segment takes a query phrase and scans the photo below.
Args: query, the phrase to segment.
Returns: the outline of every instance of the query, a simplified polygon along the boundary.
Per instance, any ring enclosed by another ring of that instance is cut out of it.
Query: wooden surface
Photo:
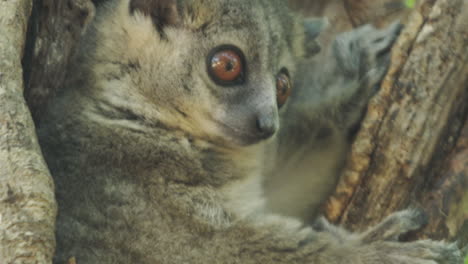
[[[327,216],[332,220],[343,224],[353,229],[362,229],[394,211],[411,206],[418,206],[427,209],[431,219],[430,224],[417,236],[439,238],[454,237],[467,221],[466,195],[467,191],[466,169],[467,165],[453,160],[461,157],[456,153],[466,153],[459,149],[454,153],[454,147],[457,143],[463,149],[463,137],[459,137],[461,129],[466,121],[468,96],[468,50],[466,17],[468,17],[468,3],[464,0],[440,0],[436,1],[424,1],[420,7],[414,10],[394,50],[392,66],[382,86],[381,91],[370,103],[369,110],[349,157],[348,165],[335,194],[326,206]]]
[[[54,197],[54,185],[42,156],[35,133],[35,128],[31,114],[22,95],[26,95],[33,114],[37,119],[43,111],[48,99],[55,93],[65,77],[65,69],[84,25],[93,11],[90,1],[84,0],[65,1],[59,0],[18,0],[16,1],[0,1],[0,260],[0,264],[25,263],[51,263],[55,248],[55,218],[57,209]]]
[[[23,78],[21,64],[28,20],[32,5],[32,0],[19,0],[17,1],[0,1],[0,263],[50,263],[55,245],[54,228],[56,209],[53,192],[53,183],[46,166],[41,155],[34,129],[33,121],[23,98]]]
[[[57,91],[62,84],[66,75],[66,70],[71,57],[76,49],[84,27],[92,18],[94,14],[94,8],[90,0],[72,0],[68,1],[58,0],[34,0],[34,7],[29,28],[25,57],[23,61],[25,73],[25,97],[33,115],[34,120],[38,122],[46,106],[48,101]]]

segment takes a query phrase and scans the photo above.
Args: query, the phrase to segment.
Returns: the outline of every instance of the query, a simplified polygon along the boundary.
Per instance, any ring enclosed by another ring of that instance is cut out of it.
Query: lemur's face
[[[193,67],[191,87],[198,91],[205,91],[206,97],[198,99],[206,107],[207,117],[212,123],[216,134],[225,140],[240,145],[249,145],[258,143],[273,136],[279,128],[279,117],[278,112],[285,104],[293,88],[290,76],[294,71],[293,58],[291,51],[291,43],[287,42],[286,30],[292,30],[292,20],[285,25],[281,25],[278,16],[287,16],[274,10],[270,10],[258,1],[247,1],[220,1],[216,4],[211,4],[211,11],[218,14],[206,21],[202,29],[192,34],[196,36],[197,42],[186,44],[194,47],[188,56],[193,56]]]
[[[221,141],[242,146],[255,144],[272,137],[279,128],[279,110],[285,105],[293,87],[291,76],[295,72],[293,54],[296,26],[287,10],[280,10],[281,4],[270,5],[269,0],[193,0],[177,1],[121,0],[127,5],[125,11],[130,13],[127,23],[122,23],[122,32],[128,47],[123,48],[132,63],[137,66],[138,72],[130,73],[131,87],[148,100],[154,110],[151,114],[147,108],[141,110],[149,121],[153,118],[169,127],[179,128],[195,137],[202,138],[212,142]]]
[[[290,78],[288,68],[282,67],[276,72],[269,70],[263,71],[255,61],[253,57],[247,58],[242,50],[236,46],[228,44],[224,44],[215,47],[208,54],[206,58],[206,71],[211,80],[206,84],[222,91],[216,93],[222,95],[225,103],[220,109],[222,111],[213,111],[215,119],[228,136],[242,144],[248,144],[255,143],[268,138],[275,134],[279,127],[278,109],[284,105],[292,90],[292,84]]]
[[[210,90],[217,104],[211,111],[211,117],[227,140],[233,141],[238,144],[245,145],[253,144],[272,137],[279,128],[279,120],[278,111],[286,102],[292,90],[292,84],[288,67],[287,59],[283,59],[283,63],[279,63],[281,54],[277,53],[271,54],[272,51],[278,51],[278,47],[267,47],[273,44],[270,39],[258,39],[262,34],[253,31],[239,33],[240,29],[233,32],[231,39],[229,34],[221,41],[213,41],[212,48],[206,54],[204,59],[205,67],[200,67],[200,76],[203,81],[203,85]],[[251,38],[251,45],[247,45],[239,39],[238,35],[245,36],[244,40]],[[267,45],[262,46],[263,42]]]

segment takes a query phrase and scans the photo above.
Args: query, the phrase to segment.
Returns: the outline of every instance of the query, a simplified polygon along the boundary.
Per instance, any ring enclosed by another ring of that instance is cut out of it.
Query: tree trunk
[[[16,1],[0,1],[0,169],[0,263],[47,263],[51,261],[55,244],[54,233],[54,227],[56,208],[53,192],[53,183],[41,154],[35,133],[33,121],[23,98],[23,77],[21,63],[27,28],[27,24],[32,4],[30,0],[20,0]]]
[[[331,220],[344,224],[354,230],[361,229],[394,211],[410,206],[424,207],[430,216],[430,223],[422,232],[418,233],[417,237],[452,238],[462,235],[461,228],[468,223],[468,150],[467,146],[468,74],[468,2],[464,0],[446,0],[430,1],[423,1],[412,14],[403,33],[394,49],[392,65],[379,93],[370,103],[368,113],[350,154],[347,168],[335,193],[326,206],[326,213]],[[459,133],[466,122],[465,133]]]
[[[34,120],[38,123],[49,99],[54,96],[57,91],[64,81],[67,66],[79,40],[84,28],[92,18],[94,14],[94,7],[90,0],[34,0],[34,6],[31,21],[29,25],[26,53],[23,62],[25,74],[25,98],[31,110]]]
[[[9,1],[0,1],[0,263],[51,263],[55,246],[54,224],[57,209],[54,197],[54,185],[40,151],[31,114],[38,120],[48,100],[61,84],[65,76],[65,69],[84,24],[93,10],[89,0],[66,1],[60,0],[23,0]],[[24,100],[23,92],[29,100],[30,112]],[[30,19],[31,9],[33,13]]]
[[[468,223],[468,112],[468,24],[468,3],[464,0],[424,0],[409,18],[405,19],[408,10],[394,4],[400,0],[289,0],[306,14],[328,15],[332,27],[320,37],[325,46],[336,33],[369,22],[382,25],[398,17],[408,24],[394,50],[393,63],[380,92],[370,104],[368,114],[357,137],[345,172],[335,194],[326,205],[324,211],[331,220],[355,229],[361,229],[393,211],[413,205],[425,208],[431,216],[430,224],[416,236],[439,238],[467,237]],[[66,77],[65,70],[78,42],[81,32],[93,13],[90,0],[9,0],[0,2],[0,263],[50,263],[54,252],[54,223],[56,211],[52,181],[41,155],[35,134],[33,121],[23,98],[23,92],[37,123],[48,101],[60,87]],[[28,26],[31,9],[32,15]]]

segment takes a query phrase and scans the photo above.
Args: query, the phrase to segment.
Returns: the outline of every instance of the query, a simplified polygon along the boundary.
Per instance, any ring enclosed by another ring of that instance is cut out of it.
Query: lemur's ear
[[[309,18],[304,20],[303,24],[305,32],[305,45],[306,57],[310,57],[314,55],[319,52],[321,48],[316,39],[319,35],[328,25],[328,20],[325,18]]]
[[[178,9],[177,0],[130,0],[129,8],[131,13],[140,12],[145,15],[150,16],[157,30],[162,33],[165,26],[171,25],[175,25],[179,23],[181,19],[180,17],[180,13]]]

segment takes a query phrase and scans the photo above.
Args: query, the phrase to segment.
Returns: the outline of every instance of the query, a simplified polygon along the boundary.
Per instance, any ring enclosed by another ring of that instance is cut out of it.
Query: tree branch
[[[458,230],[460,226],[448,227],[447,217],[463,195],[467,188],[461,186],[462,180],[453,174],[441,172],[447,167],[444,162],[454,146],[467,115],[468,88],[466,84],[468,79],[468,27],[465,20],[468,15],[468,3],[463,0],[426,0],[413,13],[394,50],[393,63],[379,93],[370,104],[367,116],[350,155],[348,166],[334,196],[330,200],[325,208],[329,219],[345,224],[354,229],[361,229],[394,211],[413,205],[421,206],[427,209],[431,218],[430,230],[436,223],[446,225],[446,229]],[[436,194],[438,203],[446,202],[443,207],[439,203],[435,211],[430,196]],[[431,234],[431,237],[447,237],[449,232],[442,234]],[[451,221],[458,225],[464,221]]]
[[[21,65],[28,21],[32,6],[32,0],[18,0],[16,1],[0,1],[0,163],[0,259],[2,263],[46,263],[51,262],[55,245],[54,232],[54,226],[56,211],[56,206],[53,193],[53,183],[40,151],[36,136],[32,118],[23,98],[23,77]]]

